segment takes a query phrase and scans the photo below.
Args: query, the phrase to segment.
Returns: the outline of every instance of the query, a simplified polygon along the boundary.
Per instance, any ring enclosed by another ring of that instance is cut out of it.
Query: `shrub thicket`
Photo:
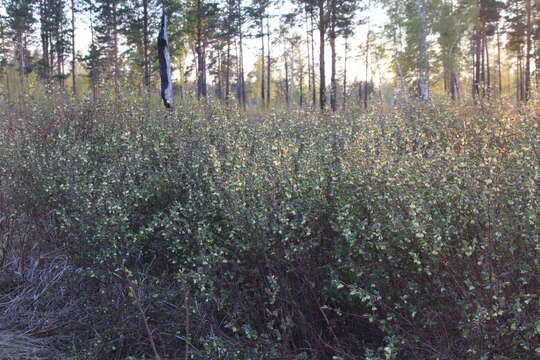
[[[62,285],[66,295],[85,299],[77,310],[88,326],[71,327],[72,346],[61,350],[107,359],[152,354],[150,339],[162,355],[200,359],[361,359],[532,359],[540,356],[540,281],[538,113],[532,107],[514,115],[498,107],[410,106],[371,113],[350,111],[334,115],[302,110],[251,116],[221,106],[184,106],[166,112],[147,102],[133,100],[111,104],[37,102],[12,112],[0,131],[0,211],[6,218],[2,226],[3,258],[9,252],[6,246],[25,254],[62,249],[76,277]],[[145,333],[145,319],[152,336]]]

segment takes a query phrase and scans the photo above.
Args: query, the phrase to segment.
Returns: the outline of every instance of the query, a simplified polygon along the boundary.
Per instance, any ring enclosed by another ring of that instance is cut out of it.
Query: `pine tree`
[[[24,75],[30,71],[29,62],[28,64],[29,53],[28,46],[29,38],[34,32],[33,26],[35,22],[34,11],[34,2],[31,0],[6,0],[4,3],[7,16],[7,27],[14,40],[14,54],[21,83],[24,83]]]
[[[106,67],[105,71],[112,76],[114,85],[114,92],[117,98],[120,94],[121,60],[119,51],[120,43],[121,7],[125,0],[95,0],[96,22],[95,27],[96,37],[96,41],[95,45],[99,50],[100,55],[104,57],[103,62]]]

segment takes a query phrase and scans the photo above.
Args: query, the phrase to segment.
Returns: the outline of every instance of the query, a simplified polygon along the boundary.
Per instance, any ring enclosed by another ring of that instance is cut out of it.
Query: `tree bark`
[[[41,27],[40,32],[42,51],[43,67],[43,74],[45,79],[50,79],[50,67],[49,44],[49,36],[50,36],[47,25],[46,2],[45,0],[40,0],[40,25]]]
[[[369,72],[369,65],[370,43],[370,37],[369,22],[368,24],[368,29],[366,39],[366,47],[365,68],[365,77],[363,93],[363,101],[364,109],[368,109],[368,96],[369,90],[368,92],[369,80],[368,74]]]
[[[502,79],[501,60],[501,51],[500,32],[498,26],[497,28],[497,56],[498,76],[498,97],[502,97]]]
[[[285,97],[285,101],[288,108],[289,105],[289,74],[288,57],[286,53],[285,55]]]
[[[343,84],[343,95],[342,108],[344,109],[346,108],[347,92],[347,70],[348,50],[348,37],[345,37],[344,54],[344,63]]]
[[[325,36],[327,28],[327,21],[325,9],[324,5],[326,1],[322,0],[318,0],[319,14],[319,31],[320,51],[319,53],[320,57],[319,66],[320,78],[319,101],[321,110],[324,110],[326,106],[326,89],[325,66]]]
[[[76,51],[75,46],[76,42],[75,33],[76,28],[75,25],[75,0],[71,0],[71,15],[72,37],[72,55],[72,61],[71,65],[72,69],[71,68],[72,76],[72,90],[73,96],[77,96],[77,92],[76,69]]]
[[[532,53],[531,55],[533,30],[532,25],[532,5],[531,0],[526,0],[526,18],[527,16],[526,25],[526,41],[525,74],[525,90],[524,99],[525,101],[529,100],[530,96],[531,71],[531,61]]]
[[[225,72],[225,103],[227,104],[229,103],[230,95],[230,69],[231,65],[230,46],[230,39],[227,39],[226,67]]]
[[[490,63],[489,50],[487,38],[486,36],[484,39],[485,54],[486,64],[486,77],[487,95],[489,99],[491,96],[491,74]]]
[[[427,27],[427,18],[424,6],[423,0],[416,0],[416,5],[420,21],[420,46],[419,81],[420,97],[421,101],[425,102],[429,102],[429,62],[428,58]]]
[[[336,48],[335,41],[336,43],[335,32],[332,28],[329,40],[331,51],[331,91],[330,98],[331,108],[333,112],[337,112],[337,92],[336,69],[336,58],[337,60]]]
[[[197,37],[196,42],[197,64],[197,96],[199,100],[203,97],[206,101],[207,95],[206,72],[206,42],[203,37],[202,20],[202,0],[197,0]]]
[[[307,65],[308,85],[308,94],[311,94],[312,88],[315,84],[312,84],[311,71],[313,65],[311,61],[311,54],[310,39],[308,23],[308,18],[306,13],[306,38],[307,58],[308,63],[307,61],[308,67]]]
[[[267,82],[266,80],[267,88],[266,94],[267,98],[267,105],[269,106],[271,102],[271,38],[269,18],[267,18],[267,72]]]
[[[115,93],[118,98],[120,95],[120,79],[119,56],[118,32],[118,30],[117,4],[115,0],[112,7],[113,15],[113,45],[114,77],[114,81]]]
[[[246,93],[244,75],[243,52],[243,36],[242,27],[241,4],[241,0],[239,0],[237,4],[238,8],[238,23],[239,45],[239,78],[240,92],[239,97],[241,106],[245,111],[247,106],[246,101]]]
[[[149,87],[151,83],[150,65],[149,54],[149,7],[148,0],[143,0],[143,62],[144,60],[143,69],[143,75],[144,77],[143,82],[145,87]]]
[[[313,16],[310,16],[311,23],[310,36],[311,49],[312,67],[310,76],[312,77],[312,104],[315,109],[317,102],[316,85],[315,64],[315,58],[314,33]]]
[[[265,69],[266,71],[265,62],[265,45],[264,28],[264,24],[263,22],[264,20],[261,16],[260,20],[261,32],[261,67],[260,71],[261,81],[261,98],[263,107],[264,107],[266,102],[266,98],[265,94],[266,88],[265,80],[266,74]]]

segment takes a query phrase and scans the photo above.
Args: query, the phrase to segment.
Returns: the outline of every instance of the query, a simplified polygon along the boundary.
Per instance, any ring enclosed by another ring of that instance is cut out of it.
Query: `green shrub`
[[[76,266],[84,268],[89,277],[118,281],[124,267],[153,279],[146,287],[150,323],[156,330],[158,346],[166,347],[192,339],[192,356],[200,358],[244,359],[358,357],[449,359],[532,359],[540,353],[539,290],[539,204],[538,115],[531,111],[512,116],[495,107],[488,111],[470,107],[411,107],[378,113],[319,114],[301,110],[269,114],[260,120],[218,105],[181,107],[169,113],[136,99],[123,103],[90,105],[82,103],[60,108],[38,103],[15,138],[5,130],[0,141],[0,172],[5,210],[10,216],[52,214],[60,242]],[[185,307],[198,322],[196,335],[160,327],[174,312],[182,318]],[[100,346],[100,357],[139,355],[126,343],[122,349]],[[101,328],[101,341],[115,341],[110,329]]]

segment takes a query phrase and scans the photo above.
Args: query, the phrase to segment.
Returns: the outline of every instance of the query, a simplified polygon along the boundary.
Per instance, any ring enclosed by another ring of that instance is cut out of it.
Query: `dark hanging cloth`
[[[172,106],[173,95],[171,70],[170,55],[168,45],[168,18],[165,8],[163,11],[161,22],[161,28],[158,39],[158,48],[160,68],[161,84],[161,96],[166,107],[169,108]]]

